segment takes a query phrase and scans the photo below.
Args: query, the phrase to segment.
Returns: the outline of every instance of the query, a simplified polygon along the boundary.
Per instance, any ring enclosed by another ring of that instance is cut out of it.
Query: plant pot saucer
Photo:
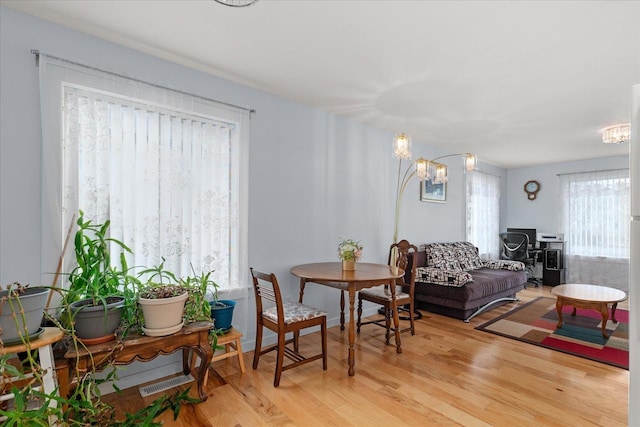
[[[83,344],[88,346],[93,345],[99,344],[113,340],[117,337],[115,333],[104,336],[92,338],[83,338],[79,339]]]
[[[149,328],[141,327],[142,331],[148,336],[165,336],[170,335],[181,330],[184,324],[184,320],[180,324],[165,328]]]
[[[9,340],[3,340],[3,344],[5,347],[22,344],[23,342],[20,336],[17,338]],[[34,333],[29,335],[25,340],[27,342],[31,341],[35,339],[41,335],[44,331],[45,330],[41,327]]]

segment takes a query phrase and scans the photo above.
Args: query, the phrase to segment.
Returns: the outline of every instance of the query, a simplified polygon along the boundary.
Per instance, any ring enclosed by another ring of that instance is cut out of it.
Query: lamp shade
[[[423,158],[419,158],[415,163],[415,168],[416,174],[419,180],[423,181],[428,178],[429,171],[428,170],[428,166],[430,162]]]
[[[437,184],[443,183],[448,181],[448,168],[445,164],[437,163],[436,162],[435,174],[435,178],[434,176],[433,181],[436,185]]]
[[[463,166],[465,171],[475,171],[477,168],[477,163],[478,161],[477,156],[470,153],[466,153],[463,158]]]
[[[393,147],[393,154],[395,158],[402,159],[411,159],[412,153],[412,142],[410,137],[403,133],[401,133],[394,138]]]

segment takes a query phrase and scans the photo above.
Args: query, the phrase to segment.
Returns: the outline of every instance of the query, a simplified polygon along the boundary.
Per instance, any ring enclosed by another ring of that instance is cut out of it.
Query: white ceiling
[[[211,0],[111,1],[11,1],[1,0],[1,4],[128,47],[397,133],[404,131],[416,140],[454,152],[474,152],[487,161],[507,168],[625,154],[629,144],[608,145],[602,144],[599,129],[628,119],[631,84],[640,83],[640,1],[392,1],[260,0],[251,7],[231,8]]]

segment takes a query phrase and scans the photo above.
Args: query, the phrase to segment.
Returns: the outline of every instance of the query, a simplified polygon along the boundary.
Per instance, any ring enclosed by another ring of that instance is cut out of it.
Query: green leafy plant
[[[185,322],[190,322],[210,320],[210,305],[206,298],[207,292],[212,291],[213,299],[216,303],[218,299],[217,291],[218,289],[218,284],[210,278],[214,270],[206,272],[202,272],[198,275],[191,265],[193,275],[185,277],[180,279],[180,283],[188,290],[189,294],[185,310]]]
[[[173,273],[165,269],[164,260],[157,266],[145,269],[136,275],[131,274],[126,258],[132,251],[121,241],[108,237],[109,221],[99,225],[84,219],[84,213],[80,211],[74,243],[77,265],[68,276],[69,288],[65,289],[53,288],[61,295],[63,316],[62,320],[44,313],[48,322],[66,331],[69,346],[77,350],[84,346],[75,333],[70,307],[73,302],[89,298],[94,304],[104,303],[111,295],[123,296],[125,300],[125,310],[118,339],[123,339],[130,330],[139,331],[144,322],[137,301],[139,295],[154,298],[164,298],[189,292],[184,318],[186,323],[211,320],[209,303],[206,299],[207,292],[212,291],[215,298],[218,285],[211,278],[212,272],[197,274],[192,267],[193,275],[178,279]],[[172,410],[177,420],[181,404],[200,402],[188,396],[189,389],[171,396],[165,395],[135,413],[125,415],[125,420],[116,420],[114,407],[102,401],[99,384],[117,379],[117,371],[112,364],[103,368],[104,375],[98,378],[95,371],[74,372],[78,383],[69,397],[45,394],[35,386],[42,382],[43,371],[34,357],[36,351],[26,351],[20,368],[9,363],[9,356],[0,357],[0,388],[4,392],[7,385],[2,382],[2,375],[19,379],[18,386],[12,384],[11,388],[16,396],[13,410],[8,410],[0,405],[0,416],[7,417],[2,426],[49,426],[49,417],[54,416],[60,426],[132,426],[137,425],[156,426],[155,417],[168,410]],[[118,266],[111,266],[110,244],[121,249]],[[215,331],[211,331],[210,338],[212,346],[216,349],[217,337]],[[20,293],[25,287],[15,285],[12,295]],[[25,375],[25,371],[34,374],[31,378]]]
[[[139,273],[137,279],[138,283],[138,296],[147,299],[162,299],[181,295],[187,291],[188,297],[185,305],[184,320],[185,324],[200,321],[211,321],[210,306],[206,298],[208,292],[213,290],[214,296],[218,286],[211,278],[212,271],[197,274],[192,266],[192,275],[184,277],[178,279],[172,272],[165,269],[165,259],[158,265],[144,270]],[[142,311],[138,309],[136,327],[141,327],[144,323]]]
[[[180,406],[185,403],[193,404],[200,401],[189,396],[189,389],[170,395],[164,395],[138,411],[126,414],[124,420],[117,420],[115,408],[103,401],[99,385],[117,379],[117,371],[113,365],[105,366],[103,377],[96,377],[96,371],[76,372],[77,383],[70,396],[59,396],[54,392],[50,394],[43,393],[38,385],[42,383],[44,372],[35,356],[38,350],[29,350],[21,354],[21,360],[18,366],[10,362],[13,355],[9,354],[0,356],[0,389],[1,393],[12,392],[15,396],[13,408],[9,409],[0,406],[0,417],[5,416],[2,426],[49,426],[50,417],[56,417],[58,426],[110,426],[131,427],[139,425],[150,426],[162,425],[154,421],[159,415],[169,410],[173,411],[175,421],[178,417]],[[66,331],[71,345],[77,349],[83,346],[72,329]],[[65,329],[59,320],[45,313],[47,320],[59,328]],[[12,378],[11,382],[4,382],[3,378]],[[54,289],[55,292],[65,292],[60,289]],[[117,393],[121,391],[114,385]],[[26,345],[30,344],[27,336]]]
[[[118,295],[125,295],[126,287],[135,280],[128,275],[128,267],[125,254],[132,253],[131,249],[119,240],[107,236],[110,223],[109,219],[102,224],[95,224],[90,220],[84,220],[84,212],[80,210],[77,222],[78,228],[74,240],[75,259],[77,264],[68,276],[69,286],[64,299],[69,303],[86,298],[91,298],[93,305],[104,303],[107,296]],[[110,245],[113,244],[122,249],[119,260],[121,266],[115,267],[111,265]]]

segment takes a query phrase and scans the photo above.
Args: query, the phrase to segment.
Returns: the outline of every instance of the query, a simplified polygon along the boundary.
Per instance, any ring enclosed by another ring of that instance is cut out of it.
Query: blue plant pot
[[[211,310],[211,316],[214,321],[214,326],[215,330],[222,330],[223,333],[231,329],[232,325],[233,311],[237,301],[229,300],[218,300],[216,304],[214,301],[210,302]]]

